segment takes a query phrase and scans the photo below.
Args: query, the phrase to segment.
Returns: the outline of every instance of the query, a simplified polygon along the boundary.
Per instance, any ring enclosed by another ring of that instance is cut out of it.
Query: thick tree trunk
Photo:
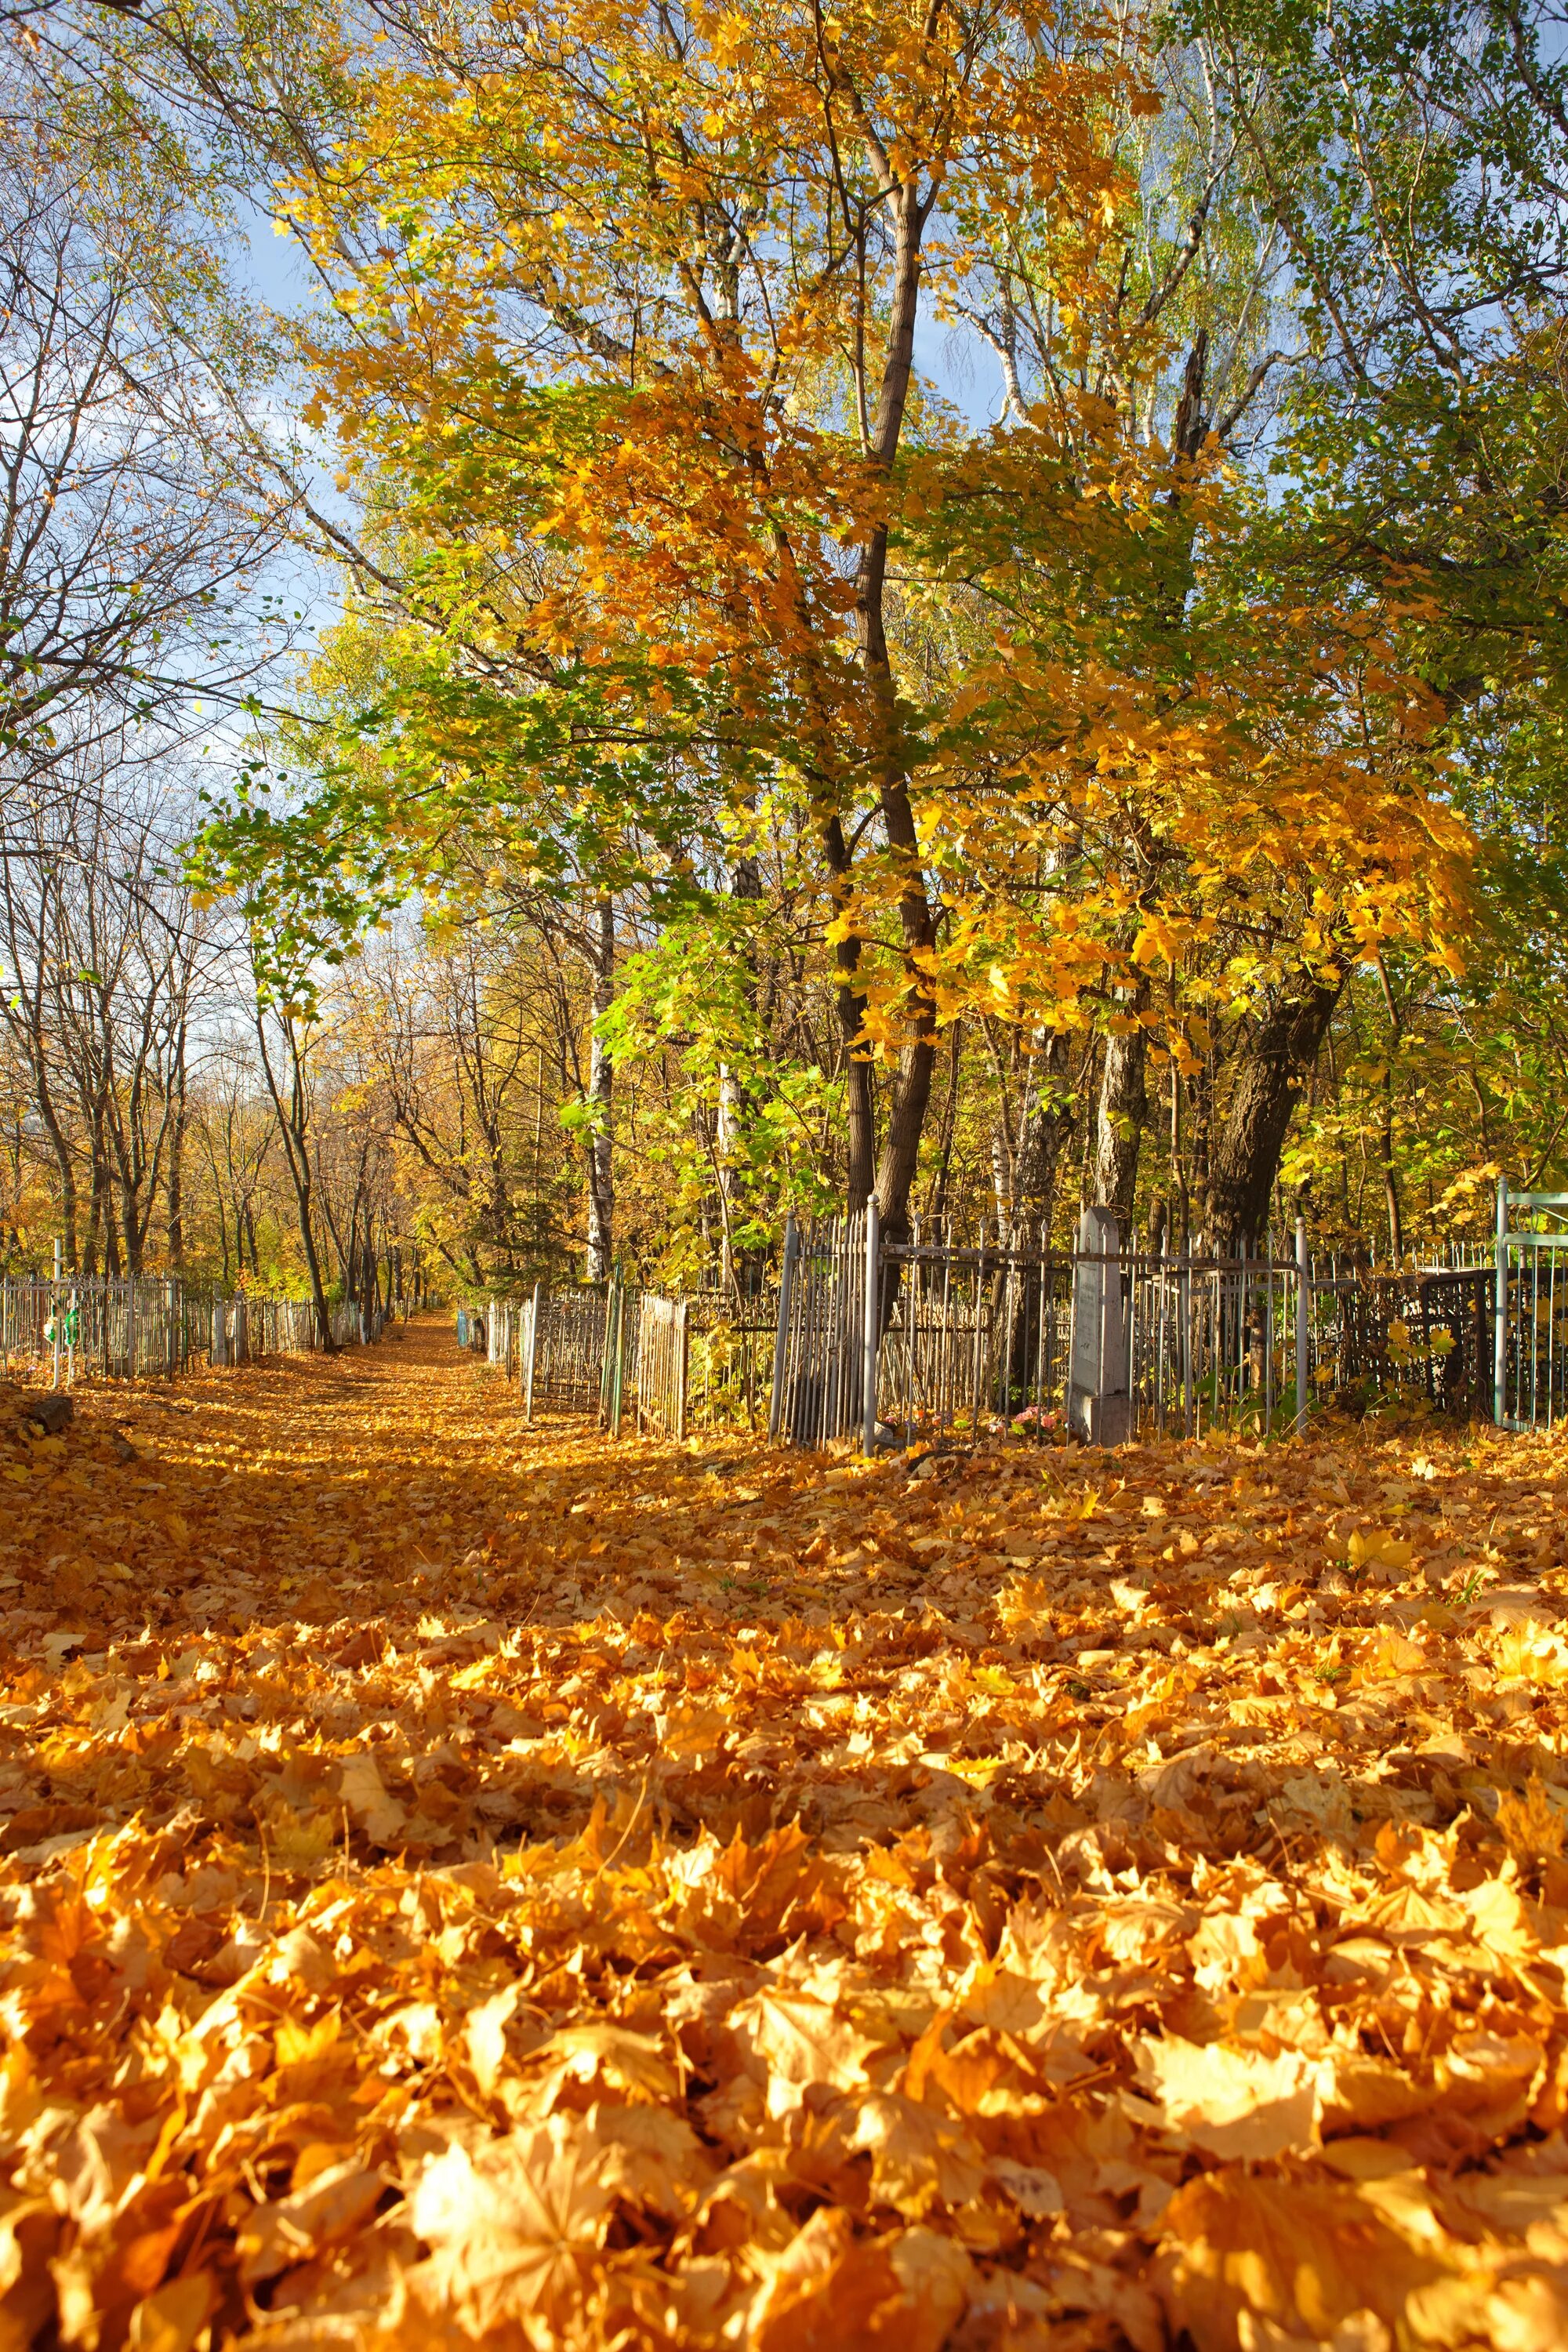
[[[1037,1052],[1035,1071],[1021,1125],[1016,1159],[1013,1195],[1013,1222],[1016,1234],[1035,1228],[1042,1241],[1047,1239],[1054,1209],[1061,1150],[1073,1129],[1074,1099],[1068,1091],[1068,1049],[1067,1037],[1054,1031]]]
[[[1141,1025],[1107,1039],[1097,1110],[1095,1176],[1097,1200],[1116,1215],[1124,1236],[1131,1223],[1142,1138],[1147,1118],[1146,1064],[1147,1034]],[[1128,1008],[1134,1014],[1144,1009],[1148,991],[1141,989]]]
[[[906,1243],[910,1233],[910,1202],[918,1165],[920,1146],[929,1103],[936,1054],[935,1038],[921,1036],[904,1048],[900,1057],[898,1076],[878,1172],[876,1190],[883,1233],[891,1243]]]
[[[1309,982],[1304,977],[1263,1016],[1250,1044],[1236,1055],[1234,1087],[1223,1127],[1211,1147],[1205,1201],[1205,1234],[1209,1249],[1219,1255],[1237,1255],[1245,1243],[1256,1244],[1267,1227],[1270,1200],[1289,1123],[1330,1024],[1344,982]]]
[[[875,1172],[875,1107],[872,1067],[858,1048],[865,1014],[865,1000],[858,984],[859,941],[852,936],[839,938],[835,945],[836,996],[845,1066],[847,1155],[845,1200],[851,1213],[863,1208],[871,1192]],[[842,912],[846,903],[850,861],[840,818],[834,814],[824,825],[824,844],[835,914]]]

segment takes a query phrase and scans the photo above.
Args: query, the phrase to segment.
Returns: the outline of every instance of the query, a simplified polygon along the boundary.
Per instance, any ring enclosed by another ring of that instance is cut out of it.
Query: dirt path
[[[142,1615],[151,1625],[331,1618],[417,1601],[468,1570],[468,1582],[518,1557],[517,1525],[528,1521],[529,1468],[546,1435],[527,1431],[510,1385],[458,1348],[448,1319],[427,1317],[374,1348],[205,1372],[176,1383],[85,1384],[76,1391],[77,1421],[67,1438],[16,1449],[0,1528],[0,1591],[22,1614],[72,1606],[84,1620]],[[138,1460],[125,1461],[116,1430],[134,1447]],[[550,1432],[558,1475],[560,1429]]]

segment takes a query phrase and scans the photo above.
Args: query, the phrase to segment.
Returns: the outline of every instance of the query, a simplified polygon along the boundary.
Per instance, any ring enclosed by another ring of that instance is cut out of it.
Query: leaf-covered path
[[[550,2345],[968,2347],[1215,2347],[1559,2346],[1568,2335],[1568,1892],[1561,1454],[1545,1444],[1341,1434],[1267,1454],[1235,1444],[830,1465],[729,1439],[688,1447],[522,1425],[514,1397],[433,1325],[369,1352],[206,1376],[166,1391],[87,1391],[64,1440],[30,1440],[0,1391],[0,1895],[5,1927],[0,2345]]]

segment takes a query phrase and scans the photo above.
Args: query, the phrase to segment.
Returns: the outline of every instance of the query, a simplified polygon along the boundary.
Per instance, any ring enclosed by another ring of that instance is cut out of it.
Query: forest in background
[[[1346,8],[724,7],[326,8],[5,9],[0,426],[0,1259],[189,1273],[265,1289],[351,1288],[364,1254],[417,1246],[440,1282],[470,1291],[637,1268],[694,1285],[773,1244],[785,1213],[877,1199],[894,1232],[916,1217],[1065,1238],[1083,1202],[1106,1202],[1144,1234],[1233,1249],[1303,1213],[1321,1244],[1386,1260],[1489,1225],[1493,1180],[1532,1190],[1568,1182],[1562,876],[1567,74],[1551,8],[1355,0]],[[296,258],[268,299],[255,254],[278,226]]]

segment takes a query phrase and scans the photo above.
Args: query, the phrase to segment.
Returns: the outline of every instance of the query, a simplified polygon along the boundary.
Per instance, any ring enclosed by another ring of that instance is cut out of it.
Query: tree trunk
[[[1075,1111],[1073,1097],[1068,1091],[1068,1047],[1066,1036],[1054,1031],[1037,1052],[1034,1075],[1021,1124],[1016,1154],[1013,1202],[1013,1222],[1016,1234],[1034,1225],[1043,1244],[1047,1242],[1054,1208],[1061,1149],[1072,1131]]]
[[[1244,1243],[1256,1241],[1266,1228],[1271,1195],[1290,1118],[1325,1035],[1345,982],[1308,982],[1303,976],[1293,993],[1282,997],[1263,1017],[1247,1049],[1237,1055],[1235,1085],[1222,1129],[1211,1146],[1205,1201],[1205,1233],[1209,1248],[1219,1255],[1238,1255]]]
[[[1389,1062],[1384,1072],[1382,1145],[1384,1193],[1392,1263],[1396,1268],[1403,1260],[1405,1250],[1402,1204],[1399,1191],[1394,1146],[1394,1076],[1393,1061],[1394,1048],[1391,1045]]]
[[[100,1099],[93,1107],[89,1129],[90,1158],[90,1189],[85,1260],[89,1273],[96,1273],[100,1247],[106,1276],[112,1276],[118,1264],[111,1191],[111,1178],[105,1152],[102,1103]]]
[[[962,1053],[963,1023],[955,1018],[950,1024],[948,1033],[949,1058],[948,1080],[942,1115],[941,1149],[937,1174],[931,1198],[931,1215],[939,1223],[946,1214],[952,1150],[955,1138]]]
[[[838,939],[835,945],[836,998],[845,1064],[847,1147],[846,1201],[851,1213],[862,1208],[870,1195],[875,1177],[875,1108],[872,1066],[858,1049],[865,1014],[865,998],[858,986],[859,941],[851,936]],[[843,911],[850,861],[841,823],[836,814],[825,824],[824,840],[835,912]]]
[[[910,1201],[918,1167],[920,1147],[930,1098],[936,1052],[934,1036],[918,1038],[900,1052],[896,1085],[878,1171],[876,1190],[882,1231],[890,1243],[900,1244],[910,1239]]]
[[[718,1176],[723,1219],[723,1279],[726,1286],[740,1285],[745,1252],[736,1253],[733,1237],[736,1221],[745,1213],[748,1189],[744,1171],[748,1156],[747,1135],[752,1111],[745,1084],[733,1066],[725,1062],[719,1071],[715,1142]],[[737,901],[760,902],[763,892],[758,858],[748,854],[736,861],[731,889]],[[749,940],[744,950],[745,979],[744,992],[750,1023],[754,1026],[758,990],[754,953]]]
[[[1147,1118],[1146,1066],[1147,1037],[1142,1025],[1107,1039],[1097,1110],[1095,1179],[1097,1201],[1114,1213],[1125,1237],[1131,1224],[1142,1137]],[[1135,1014],[1145,1009],[1147,986],[1139,989],[1127,1010]]]
[[[169,1156],[166,1178],[166,1235],[168,1268],[176,1275],[184,1270],[183,1160],[188,1113],[184,1036],[182,1029],[175,1058],[174,1076],[174,1102],[168,1139]]]
[[[913,812],[897,744],[899,725],[894,685],[883,630],[882,606],[887,550],[886,532],[875,531],[862,593],[868,665],[878,696],[887,751],[880,799],[889,847],[904,869],[900,914],[906,976],[906,1014],[913,1032],[901,1050],[875,1184],[882,1229],[891,1242],[903,1243],[910,1235],[910,1206],[938,1048],[936,1008],[924,971],[936,940],[936,928],[924,877]]]
[[[870,530],[862,548],[857,580],[857,629],[878,731],[879,798],[889,851],[902,872],[900,915],[909,1035],[900,1055],[875,1187],[883,1230],[896,1243],[909,1238],[910,1206],[937,1050],[936,1012],[926,971],[937,934],[908,786],[909,757],[886,636],[885,606],[889,532],[883,521]],[[894,247],[885,352],[876,412],[869,429],[868,454],[876,467],[890,472],[898,452],[910,390],[918,311],[923,231],[939,190],[934,184],[923,203],[913,179],[899,181],[890,160],[878,155],[878,166],[891,218]]]
[[[309,1152],[309,1102],[299,1041],[287,1017],[282,1022],[290,1056],[289,1103],[286,1110],[268,1048],[263,1011],[258,1003],[254,1019],[261,1060],[296,1199],[299,1226],[321,1346],[324,1353],[337,1353],[313,1230],[310,1165]]]
[[[1382,1154],[1384,1192],[1393,1266],[1397,1267],[1404,1258],[1405,1236],[1394,1149],[1396,1067],[1403,1040],[1403,1021],[1393,993],[1385,964],[1380,955],[1377,968],[1389,1023],[1389,1045],[1384,1073]]]
[[[595,917],[592,999],[594,1021],[590,1042],[590,1066],[587,1100],[590,1123],[585,1147],[587,1169],[587,1278],[594,1283],[608,1280],[614,1265],[614,1191],[611,1129],[614,1076],[613,1064],[600,1036],[598,1024],[613,1002],[615,980],[615,919],[613,900],[607,895],[598,901]]]
[[[59,1178],[62,1234],[62,1264],[68,1271],[77,1271],[79,1261],[78,1223],[78,1194],[68,1144],[57,1128],[51,1126],[50,1132]]]

